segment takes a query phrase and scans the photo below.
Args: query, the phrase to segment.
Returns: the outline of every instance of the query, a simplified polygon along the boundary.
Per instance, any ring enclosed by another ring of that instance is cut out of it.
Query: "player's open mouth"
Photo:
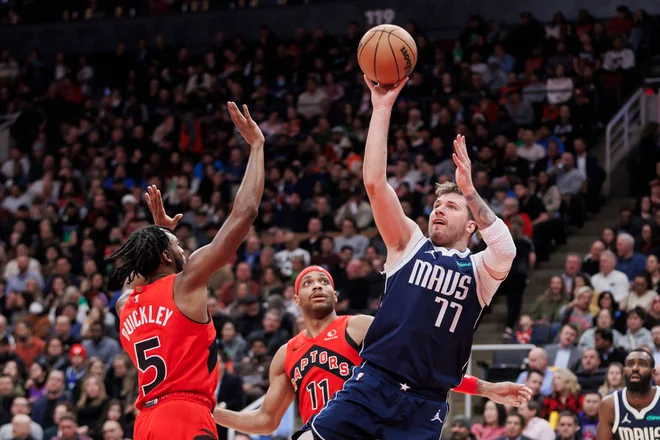
[[[326,300],[326,295],[322,293],[316,293],[312,295],[310,299],[313,301],[321,302]]]
[[[638,374],[634,374],[630,376],[630,380],[636,379],[634,380],[641,380],[641,376],[637,375]]]
[[[443,225],[443,226],[447,224],[447,221],[444,219],[437,219],[432,223],[435,225]]]

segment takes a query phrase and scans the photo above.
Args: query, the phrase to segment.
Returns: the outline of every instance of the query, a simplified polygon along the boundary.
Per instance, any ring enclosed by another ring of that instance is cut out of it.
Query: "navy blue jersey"
[[[485,305],[489,302],[499,283],[483,270],[480,254],[472,255],[468,249],[463,253],[435,246],[418,229],[401,258],[385,271],[387,276],[383,301],[365,337],[361,355],[365,360],[406,380],[408,385],[445,391],[460,384],[470,356],[474,332],[477,327]],[[478,292],[478,283],[480,288],[490,292]]]
[[[618,440],[660,440],[660,387],[655,386],[655,395],[650,405],[642,410],[637,410],[628,403],[626,396],[627,388],[615,392],[613,396],[615,412],[613,427],[614,438]]]

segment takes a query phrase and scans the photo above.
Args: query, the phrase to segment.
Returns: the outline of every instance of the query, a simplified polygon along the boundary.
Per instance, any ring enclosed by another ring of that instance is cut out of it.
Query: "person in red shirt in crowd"
[[[297,395],[299,409],[303,423],[307,424],[342,387],[345,381],[351,376],[353,368],[363,363],[358,351],[374,317],[365,315],[338,316],[335,309],[337,298],[333,279],[329,272],[320,266],[311,266],[304,269],[296,278],[294,302],[301,308],[305,329],[278,350],[270,366],[270,385],[260,409],[246,412],[237,412],[218,407],[214,412],[214,419],[220,425],[243,432],[258,434],[269,434],[277,429],[285,413]],[[531,398],[531,390],[525,386],[509,382],[491,383],[466,375],[461,385],[453,390],[462,393],[480,395],[499,403],[517,406]]]

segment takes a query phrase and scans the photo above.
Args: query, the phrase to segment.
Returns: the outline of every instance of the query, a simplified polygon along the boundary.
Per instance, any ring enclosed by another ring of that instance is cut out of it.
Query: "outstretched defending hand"
[[[372,105],[374,109],[379,108],[391,108],[396,100],[400,92],[407,82],[409,78],[406,77],[394,86],[374,85],[371,80],[366,77],[365,74],[364,79],[371,92],[372,100]]]
[[[174,218],[169,217],[165,211],[160,190],[154,184],[147,187],[147,192],[144,196],[154,220],[155,225],[167,228],[173,231],[183,216],[181,213],[176,214]]]
[[[510,382],[501,382],[499,383],[492,383],[484,389],[481,396],[486,397],[495,402],[505,405],[511,405],[518,408],[522,403],[527,402],[532,398],[532,390],[524,385]]]
[[[247,106],[243,104],[243,115],[234,102],[228,102],[227,106],[232,120],[234,124],[245,140],[252,148],[259,148],[263,147],[265,143],[265,139],[263,134],[256,122],[252,119]]]
[[[457,168],[455,175],[455,182],[461,190],[464,195],[472,193],[474,189],[471,172],[471,163],[467,151],[465,137],[459,134],[454,142],[454,147],[453,160]]]

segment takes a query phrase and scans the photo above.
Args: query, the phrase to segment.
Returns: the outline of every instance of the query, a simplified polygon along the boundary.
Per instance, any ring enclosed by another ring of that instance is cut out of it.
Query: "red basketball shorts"
[[[179,399],[169,399],[139,413],[134,426],[134,440],[218,440],[216,426],[208,407],[196,401]]]

